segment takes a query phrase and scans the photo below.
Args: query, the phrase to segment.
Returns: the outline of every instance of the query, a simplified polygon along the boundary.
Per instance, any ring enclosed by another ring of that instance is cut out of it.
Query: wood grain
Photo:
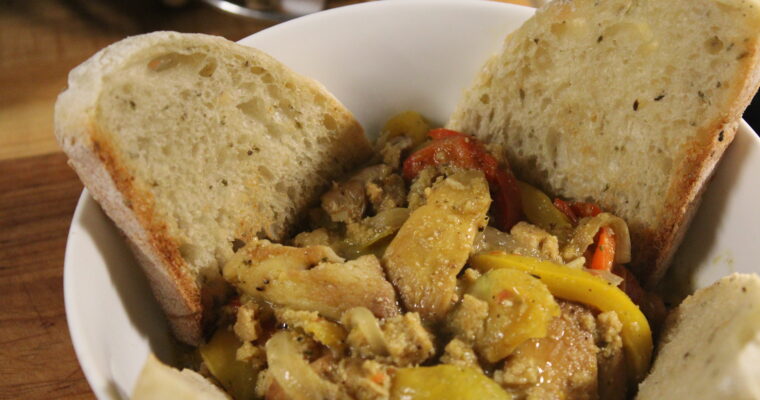
[[[0,399],[77,399],[92,398],[91,392],[78,365],[69,338],[63,302],[63,259],[68,227],[82,186],[75,174],[66,164],[65,156],[59,153],[10,161],[0,161],[0,265],[0,377]]]

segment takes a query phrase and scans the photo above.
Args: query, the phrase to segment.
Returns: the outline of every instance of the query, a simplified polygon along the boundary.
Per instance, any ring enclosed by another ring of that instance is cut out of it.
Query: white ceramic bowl
[[[533,13],[534,9],[495,2],[444,0],[401,0],[367,3],[314,14],[276,26],[244,39],[241,43],[263,49],[297,71],[320,81],[353,111],[368,132],[375,132],[388,117],[402,110],[414,108],[438,123],[444,122],[486,58],[498,49],[505,35],[517,27]],[[65,302],[70,333],[81,366],[93,390],[100,399],[117,398],[129,395],[148,352],[153,351],[163,358],[170,358],[171,348],[168,327],[139,267],[116,229],[85,190],[74,214],[66,252],[64,278]],[[686,279],[696,287],[701,287],[730,272],[754,270],[760,257],[760,247],[752,242],[760,233],[755,203],[760,191],[755,183],[760,166],[760,141],[746,124],[742,124],[738,137],[725,156],[706,195],[676,263],[690,272]]]

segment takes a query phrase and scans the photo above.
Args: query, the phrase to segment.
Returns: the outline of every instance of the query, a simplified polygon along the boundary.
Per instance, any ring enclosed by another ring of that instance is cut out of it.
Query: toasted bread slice
[[[760,399],[760,370],[756,367],[760,359],[760,279],[757,275],[733,274],[688,297],[669,315],[655,362],[649,376],[641,383],[637,400],[661,399]]]
[[[466,93],[447,124],[449,128],[471,133],[501,149],[518,176],[555,195],[595,202],[628,221],[633,244],[633,265],[640,276],[651,286],[662,276],[688,225],[707,180],[720,157],[733,138],[739,118],[760,84],[760,0],[564,0],[551,2],[506,39],[501,52],[488,60],[472,87]]]
[[[70,73],[68,89],[59,96],[55,111],[55,133],[71,164],[93,197],[127,237],[179,339],[194,345],[201,340],[202,315],[220,282],[220,269],[233,252],[233,247],[257,237],[281,240],[308,205],[317,199],[327,184],[365,159],[372,151],[359,123],[326,89],[311,79],[298,75],[263,52],[208,35],[159,32],[125,39],[104,49]]]

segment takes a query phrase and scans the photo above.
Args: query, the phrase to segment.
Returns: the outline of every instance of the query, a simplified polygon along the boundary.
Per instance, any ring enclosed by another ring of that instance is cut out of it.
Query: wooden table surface
[[[90,399],[94,398],[78,364],[69,337],[63,301],[63,260],[68,228],[82,185],[66,164],[66,159],[54,141],[52,130],[52,114],[55,97],[65,88],[67,72],[101,48],[128,35],[163,29],[218,34],[235,41],[272,24],[265,22],[247,20],[225,15],[197,4],[176,8],[165,7],[159,0],[0,0],[0,378],[0,399]],[[329,4],[341,5],[358,1],[338,1]],[[508,0],[525,5],[527,0]]]

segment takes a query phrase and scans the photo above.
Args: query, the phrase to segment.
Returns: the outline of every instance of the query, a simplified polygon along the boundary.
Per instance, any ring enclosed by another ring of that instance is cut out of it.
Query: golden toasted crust
[[[126,39],[106,48],[71,72],[68,89],[58,97],[55,118],[56,137],[89,192],[125,235],[177,337],[188,344],[200,344],[214,302],[223,300],[228,289],[223,283],[220,269],[233,253],[233,242],[250,240],[260,236],[281,240],[329,182],[364,160],[372,149],[353,115],[319,83],[299,75],[262,52],[207,35],[159,32]]]
[[[194,278],[175,262],[165,264],[164,259],[171,256],[170,245],[161,244],[171,240],[162,229],[158,228],[151,222],[145,224],[141,221],[150,221],[150,196],[136,194],[132,181],[127,172],[123,170],[107,147],[83,139],[67,143],[66,152],[69,157],[69,165],[75,170],[93,198],[100,204],[103,210],[116,224],[124,235],[129,245],[148,278],[148,282],[165,312],[174,331],[180,340],[189,343],[198,343],[201,339],[201,325],[200,294]],[[124,204],[134,204],[132,209],[124,208]],[[165,269],[161,265],[171,265]],[[147,243],[160,244],[147,246]],[[95,132],[90,126],[89,131]],[[152,251],[156,248],[162,251]]]
[[[740,116],[759,87],[760,2],[756,0],[656,0],[624,1],[564,0],[551,2],[506,39],[501,52],[489,60],[447,123],[450,128],[471,133],[501,148],[519,177],[543,188],[546,192],[575,200],[592,201],[627,220],[630,228],[633,250],[633,268],[650,287],[662,277],[692,218],[706,183],[735,134]]]
[[[707,182],[712,175],[721,157],[735,136],[741,116],[760,87],[760,36],[754,36],[748,44],[746,53],[739,56],[746,60],[742,64],[739,76],[744,77],[744,81],[732,86],[732,92],[728,97],[733,99],[726,108],[722,117],[706,129],[706,133],[697,135],[703,139],[690,143],[687,160],[674,175],[683,177],[682,181],[674,181],[669,190],[666,212],[667,218],[659,231],[650,236],[644,235],[637,250],[640,255],[634,257],[634,264],[641,270],[640,274],[650,286],[654,286],[664,275],[689,226],[691,220],[698,207]],[[654,260],[653,266],[648,260]]]
[[[198,343],[201,339],[201,322],[200,293],[194,277],[187,273],[172,250],[171,239],[167,235],[165,229],[153,222],[150,212],[151,198],[148,193],[141,193],[132,185],[133,179],[125,169],[121,167],[114,154],[107,145],[100,144],[96,141],[74,140],[64,144],[69,160],[69,164],[77,173],[92,196],[101,206],[103,211],[117,224],[147,276],[150,286],[166,314],[173,330],[180,340],[189,343]],[[93,138],[97,136],[96,130],[91,126],[87,128]],[[160,248],[160,251],[147,254],[144,249]]]

